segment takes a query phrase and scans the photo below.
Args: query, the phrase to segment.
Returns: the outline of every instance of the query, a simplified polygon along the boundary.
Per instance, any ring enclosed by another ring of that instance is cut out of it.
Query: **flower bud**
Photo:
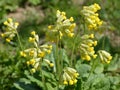
[[[111,59],[112,59],[112,57],[107,51],[103,50],[99,50],[98,53],[100,58],[103,63],[110,63]]]

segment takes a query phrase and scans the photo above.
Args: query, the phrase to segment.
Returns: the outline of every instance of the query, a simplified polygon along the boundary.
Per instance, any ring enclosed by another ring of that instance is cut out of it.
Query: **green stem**
[[[19,34],[18,33],[16,29],[16,33],[17,35],[18,41],[20,45],[21,50],[23,50],[22,44],[20,40]]]
[[[44,88],[43,86],[43,90],[47,90],[47,88],[45,82],[45,77],[43,71],[45,70],[42,70],[43,62],[43,57],[39,63],[40,63],[40,67],[41,75],[43,76],[41,76]]]
[[[104,35],[102,45],[102,49],[104,49],[105,41],[105,37]]]
[[[91,69],[87,79],[88,80],[95,68],[95,61],[97,59],[94,59],[94,61],[93,61]]]
[[[81,78],[81,90],[84,90],[84,82]]]
[[[60,59],[59,46],[59,41],[60,39],[58,35],[57,39],[56,48],[56,66],[57,72],[56,70],[58,78],[60,74],[60,67],[61,69],[60,64],[61,66]]]
[[[62,72],[63,68],[63,62],[62,53],[61,44],[61,40],[60,42],[60,46],[59,47],[61,51],[60,52],[59,58],[61,65],[60,70],[60,74]]]
[[[97,59],[94,59],[94,61],[93,61],[91,69],[89,74],[86,80],[87,81],[88,81],[91,75],[95,68],[95,61]],[[82,90],[84,90],[84,87],[86,87],[85,82],[82,84]]]
[[[41,70],[42,80],[44,86],[43,89],[44,90],[48,89],[46,88],[45,79],[42,69]]]
[[[72,51],[70,63],[70,66],[73,67],[74,66],[76,62],[74,61],[77,61],[73,58],[75,50],[77,39],[80,33],[79,32],[81,31],[79,31],[74,39]],[[80,29],[80,27],[77,28]]]
[[[70,64],[71,67],[74,65],[72,64],[74,61],[73,57],[75,49],[75,45],[76,41],[75,43],[76,39],[76,37],[73,44],[73,45],[71,57]]]
[[[59,80],[60,72],[60,66],[59,53],[59,49],[58,51],[59,45],[59,37],[57,37],[56,50],[56,75]],[[57,89],[59,90],[59,81],[57,84]]]
[[[84,33],[83,31],[84,35],[86,32],[86,28],[85,19],[83,17],[83,25]]]

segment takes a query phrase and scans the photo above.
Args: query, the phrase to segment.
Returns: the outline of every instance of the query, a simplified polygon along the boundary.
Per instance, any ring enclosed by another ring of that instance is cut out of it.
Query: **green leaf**
[[[26,84],[31,84],[31,81],[25,78],[20,78],[20,82],[24,82]]]
[[[43,75],[48,78],[50,78],[54,80],[55,78],[53,74],[49,72],[42,70]]]
[[[84,90],[110,90],[110,84],[109,79],[106,75],[105,77],[104,74],[100,73],[102,74],[96,74],[98,75],[94,74],[91,74],[91,75],[87,81],[86,83],[85,81]]]
[[[90,72],[91,66],[87,64],[80,64],[77,62],[76,66],[75,66],[80,75],[80,76],[84,76],[84,75],[88,74],[89,70]]]
[[[94,71],[94,72],[98,74],[103,72],[104,68],[103,64],[101,64],[97,65],[97,66]]]
[[[120,76],[113,76],[115,77],[111,76],[109,77],[111,84],[112,84],[116,85],[120,83]]]
[[[67,55],[65,49],[61,49],[60,51],[61,59],[63,59],[64,63],[67,62],[65,63],[69,64],[69,60]]]
[[[105,77],[101,78],[98,77],[98,79],[97,77],[92,85],[92,87],[96,88],[94,89],[97,90],[110,90],[110,84],[109,79]],[[93,90],[92,88],[91,90]]]
[[[50,83],[46,83],[47,89],[48,90],[55,90]]]
[[[40,0],[29,0],[30,3],[34,5],[36,5],[40,3],[42,1]]]
[[[14,83],[14,86],[19,90],[25,90],[21,87],[20,86],[20,85],[16,83]]]
[[[38,86],[43,87],[45,86],[43,84],[42,81],[39,80],[32,76],[31,77],[27,71],[25,71],[25,74],[30,81],[36,83]]]
[[[119,54],[116,54],[110,64],[107,69],[109,71],[114,71],[118,69],[120,65],[120,61],[118,55]]]

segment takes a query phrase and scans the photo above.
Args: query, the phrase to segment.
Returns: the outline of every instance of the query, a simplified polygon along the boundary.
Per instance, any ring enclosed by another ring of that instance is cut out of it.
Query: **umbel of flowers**
[[[17,32],[17,28],[19,24],[18,22],[14,22],[11,18],[7,18],[9,19],[4,22],[5,28],[4,27],[5,32],[0,35],[4,38],[5,38],[6,42],[10,42],[12,39],[13,41],[13,39],[15,36]]]
[[[64,68],[62,75],[60,79],[61,79],[61,83],[65,85],[72,85],[77,83],[77,77],[79,76],[78,72],[74,69],[69,67],[65,67],[67,68]]]
[[[30,48],[27,49],[20,52],[20,55],[26,58],[27,58],[27,62],[26,62],[28,66],[29,66],[33,67],[31,68],[31,72],[33,72],[34,73],[40,66],[41,68],[41,64],[44,60],[47,64],[49,64],[50,67],[53,67],[54,66],[53,63],[52,64],[49,60],[45,59],[44,58],[46,54],[50,54],[52,49],[52,46],[50,45],[45,44],[43,45],[39,45],[39,36],[34,32],[36,31],[32,31],[31,33],[31,37],[29,37],[29,42],[33,43],[34,45],[34,47]]]
[[[98,26],[99,27],[102,23],[102,22],[99,18],[99,14],[96,12],[102,8],[97,4],[95,2],[95,4],[88,6],[84,6],[82,11],[81,12],[83,16],[87,26],[89,30],[93,29],[96,30]]]
[[[60,39],[64,36],[73,37],[74,36],[74,32],[73,32],[76,25],[75,23],[71,23],[74,21],[73,17],[70,17],[69,20],[66,16],[66,13],[64,12],[60,12],[62,11],[57,10],[56,16],[57,16],[56,24],[54,25],[49,25],[48,28],[49,29],[46,34],[48,40],[56,42],[57,39],[58,41],[58,37]]]
[[[111,54],[104,50],[99,50],[98,53],[102,63],[110,63],[110,62],[112,58],[112,56],[110,55]]]
[[[97,45],[97,41],[93,40],[94,36],[94,34],[86,35],[88,34],[84,35],[81,37],[79,48],[81,58],[84,60],[90,61],[92,58],[96,58],[97,55],[95,54],[94,47],[95,46]]]

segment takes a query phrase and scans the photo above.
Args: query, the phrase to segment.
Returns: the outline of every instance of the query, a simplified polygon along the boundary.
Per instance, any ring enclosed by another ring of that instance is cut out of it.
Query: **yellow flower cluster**
[[[102,26],[103,21],[100,20],[98,16],[100,15],[97,13],[96,12],[102,8],[97,4],[95,2],[95,4],[88,6],[84,6],[82,11],[81,12],[84,18],[86,23],[89,30],[93,29],[97,29],[97,26],[98,28],[101,24]]]
[[[111,59],[112,59],[112,57],[107,51],[103,50],[99,50],[98,53],[100,58],[103,63],[110,63]]]
[[[16,30],[19,24],[18,22],[12,22],[14,21],[10,18],[8,18],[7,21],[4,22],[5,28],[4,30],[6,31],[0,35],[2,36],[0,37],[5,38],[6,42],[10,42],[15,36],[15,34],[18,32]]]
[[[62,77],[61,81],[62,79],[62,84],[67,85],[69,84],[70,85],[76,84],[77,82],[77,78],[79,75],[75,69],[69,67],[65,67],[67,68],[64,68],[62,76]]]
[[[68,19],[67,20],[66,13],[64,12],[60,12],[58,9],[56,15],[57,16],[57,20],[55,25],[49,25],[48,28],[49,29],[46,34],[48,40],[52,41],[56,41],[58,38],[61,39],[62,39],[63,36],[73,37],[74,35],[74,29],[76,25],[75,23],[71,23],[74,21],[73,17],[71,17]]]
[[[52,49],[52,45],[46,45],[48,44],[40,45],[39,47],[39,38],[35,31],[32,31],[31,34],[33,36],[29,37],[29,41],[33,43],[34,43],[34,47],[32,48],[30,48],[20,52],[20,54],[23,58],[24,57],[28,59],[27,64],[28,66],[32,66],[34,68],[30,69],[32,70],[30,71],[34,73],[41,64],[40,63],[45,60],[42,58],[44,58],[46,54],[50,54]],[[49,64],[51,68],[53,65],[51,64],[53,63],[46,63]],[[46,60],[44,61],[46,62]]]
[[[95,46],[97,45],[97,41],[94,41],[93,38],[94,38],[94,34],[89,34],[91,35],[83,35],[81,38],[80,46],[79,46],[81,58],[84,60],[90,61],[91,59],[91,57],[95,58],[98,56],[95,54],[94,47]]]
[[[39,46],[39,37],[34,30],[33,32],[32,30],[31,35],[28,40],[29,42],[34,43],[34,46],[37,47]]]

